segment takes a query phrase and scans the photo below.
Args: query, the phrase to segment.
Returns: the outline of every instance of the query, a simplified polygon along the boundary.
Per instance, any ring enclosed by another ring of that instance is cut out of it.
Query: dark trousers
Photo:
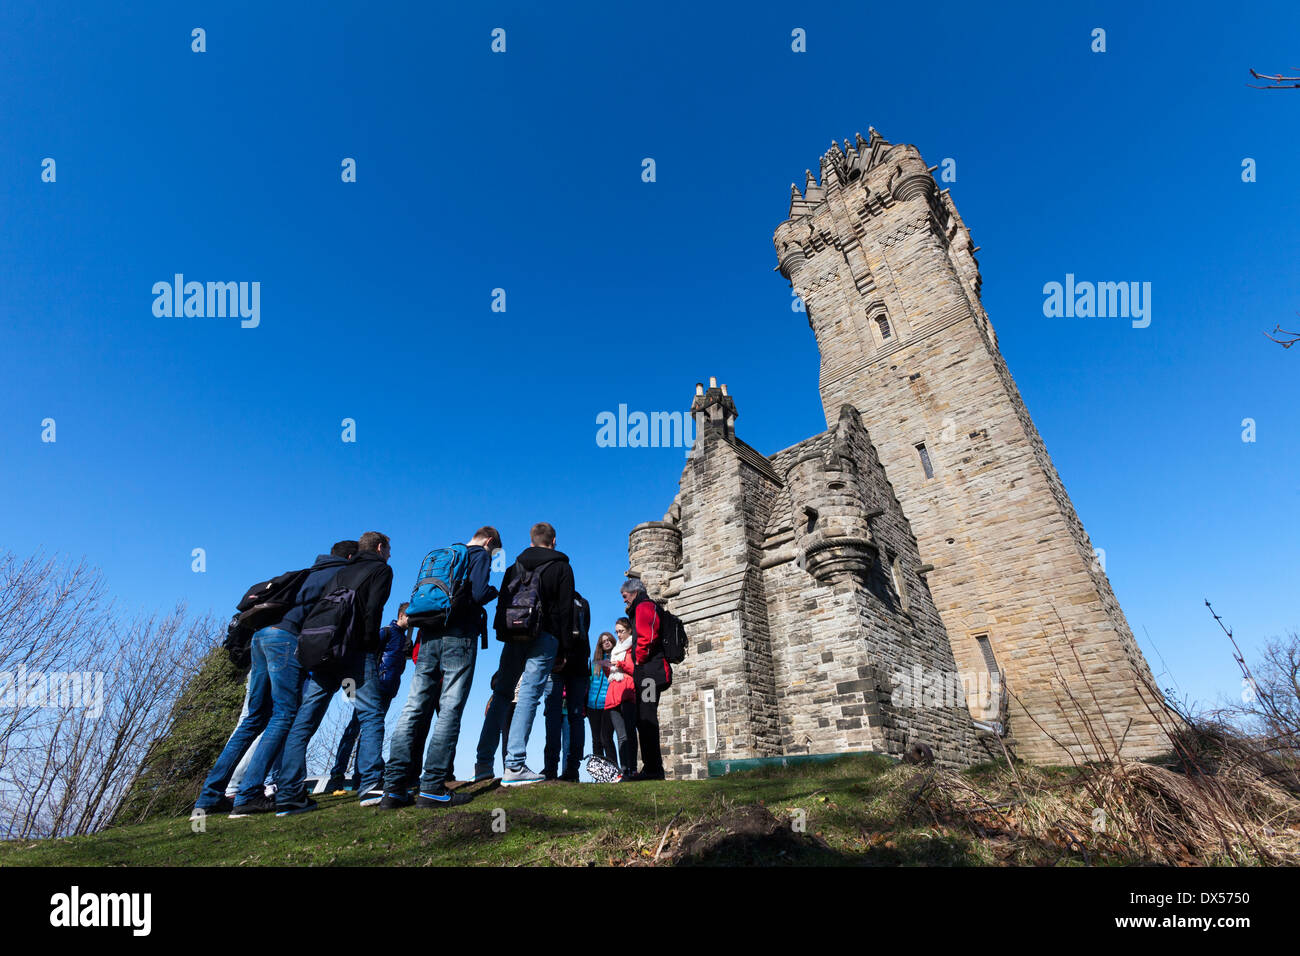
[[[642,773],[656,775],[664,773],[660,746],[658,710],[660,695],[667,688],[637,666],[635,670],[636,696],[636,720],[637,736],[642,762]]]
[[[592,752],[596,755],[617,764],[617,754],[612,741],[613,730],[607,712],[599,710],[588,709],[588,720],[590,725],[592,738]]]
[[[590,679],[585,672],[577,675],[552,674],[545,689],[544,706],[545,739],[543,774],[547,776],[556,776],[560,758],[562,724],[566,719],[569,725],[570,741],[564,774],[577,777],[583,753],[585,740],[584,705]]]

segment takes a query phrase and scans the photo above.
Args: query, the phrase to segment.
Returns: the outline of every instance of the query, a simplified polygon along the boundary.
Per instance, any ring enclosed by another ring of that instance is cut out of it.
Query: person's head
[[[593,656],[593,661],[599,661],[605,659],[615,646],[616,640],[614,636],[611,632],[606,631],[601,633],[597,640]]]
[[[409,622],[406,613],[407,609],[409,606],[409,602],[403,602],[399,607],[397,617],[397,624],[404,629],[408,626]]]
[[[358,541],[358,554],[367,553],[376,553],[382,560],[387,561],[390,556],[390,540],[388,536],[379,532],[370,531],[363,534]]]
[[[330,552],[332,556],[349,560],[357,553],[359,546],[358,540],[344,540],[335,543],[332,547]]]
[[[483,547],[490,552],[494,552],[502,547],[501,536],[494,526],[483,526],[476,531],[469,544]]]
[[[638,578],[628,578],[621,587],[620,591],[626,607],[630,607],[639,598],[646,596],[646,591],[644,583]]]
[[[556,533],[554,527],[547,522],[539,522],[532,527],[530,533],[531,544],[535,547],[550,549],[555,549]]]
[[[615,629],[619,640],[625,640],[632,635],[632,625],[629,617],[621,617],[616,620]]]

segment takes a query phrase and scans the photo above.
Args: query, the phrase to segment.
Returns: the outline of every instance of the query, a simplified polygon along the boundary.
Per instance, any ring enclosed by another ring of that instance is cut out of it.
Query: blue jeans
[[[348,678],[354,681],[353,707],[361,725],[356,765],[362,781],[358,791],[362,794],[382,783],[384,719],[378,676],[378,654],[362,652],[355,655],[336,669],[319,669],[309,674],[303,685],[301,704],[284,744],[284,753],[276,796],[277,805],[300,803],[306,796],[306,752],[311,739],[322,721],[332,699]]]
[[[352,716],[341,735],[337,750],[334,764],[329,773],[331,778],[342,777],[346,774],[360,731],[360,717],[354,705]],[[381,714],[385,718],[394,695],[381,693],[380,704]]]
[[[297,637],[274,626],[256,631],[250,642],[250,670],[247,696],[248,712],[232,735],[205,783],[195,807],[208,809],[218,803],[235,769],[248,749],[254,749],[243,776],[243,785],[235,799],[236,805],[263,795],[264,781],[268,772],[279,760],[284,740],[298,708],[301,685],[301,670],[296,659]]]
[[[546,732],[543,773],[549,775],[556,774],[560,762],[564,763],[563,772],[577,775],[585,743],[585,714],[584,707],[589,681],[587,673],[574,675],[560,675],[552,674],[548,677],[544,693],[544,717]],[[567,714],[562,712],[567,706]]]
[[[497,686],[499,691],[501,714],[508,708],[510,690],[522,676],[516,708],[508,730],[506,770],[518,770],[525,766],[527,741],[535,715],[560,644],[555,637],[544,631],[528,642],[507,644],[503,652]]]
[[[438,706],[438,715],[425,752],[420,784],[421,791],[438,792],[450,774],[464,706],[469,694],[475,668],[477,635],[452,631],[431,639],[422,636],[420,650],[407,700],[393,735],[384,783],[386,791],[396,793],[411,785],[420,748],[428,734],[436,702]],[[440,696],[438,696],[437,672],[442,674]]]
[[[261,738],[260,734],[249,745],[233,771],[225,787],[226,794],[232,797],[242,788],[242,784],[246,771]],[[249,714],[249,702],[251,691],[251,680],[246,680],[246,692],[239,719],[241,723]],[[271,768],[270,778],[274,783],[278,776],[280,761],[278,756]],[[233,739],[235,731],[231,736]]]

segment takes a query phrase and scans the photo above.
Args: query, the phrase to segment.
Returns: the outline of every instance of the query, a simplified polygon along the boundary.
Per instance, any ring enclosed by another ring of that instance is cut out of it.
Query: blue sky
[[[0,540],[7,548],[88,556],[124,603],[227,613],[247,584],[308,561],[335,540],[376,528],[392,535],[396,578],[390,613],[411,587],[423,552],[495,522],[513,554],[535,520],[552,521],[602,629],[616,617],[629,527],[664,514],[683,464],[681,449],[599,448],[594,440],[600,411],[685,409],[695,382],[716,374],[738,400],[740,436],[770,453],[823,429],[814,341],[775,265],[770,235],[787,214],[789,188],[831,143],[874,125],[890,141],[915,143],[930,163],[956,159],[952,194],[980,249],[984,300],[1018,384],[1160,682],[1204,703],[1239,693],[1239,673],[1201,602],[1209,596],[1248,648],[1297,626],[1297,349],[1286,353],[1260,333],[1300,322],[1297,220],[1300,93],[1249,90],[1247,67],[1273,72],[1300,65],[1295,6],[1180,4],[1177,14],[1109,2],[1070,12],[1053,5],[687,5],[364,9],[352,5],[160,4],[10,3],[0,13],[1,376]],[[1043,285],[1065,277],[1152,282],[1152,323],[1043,316]],[[260,281],[261,325],[243,330],[236,318],[155,318],[151,287],[179,272],[196,281]],[[458,770],[467,771],[496,650],[481,665],[462,733]],[[507,53],[489,51],[494,27],[506,29]],[[807,30],[807,53],[790,51],[792,29]],[[191,52],[191,28],[205,28],[207,52]],[[641,182],[642,158],[656,159],[657,183]],[[340,181],[343,158],[357,160],[357,183]],[[1090,52],[1093,28],[1107,30],[1107,52]],[[56,159],[57,182],[41,182],[43,158]],[[341,442],[342,419],[356,420],[357,442]],[[206,549],[207,572],[190,570],[194,547]],[[57,442],[40,441],[44,418],[56,419]],[[1244,158],[1257,161],[1257,182],[1241,182]],[[1257,441],[1242,442],[1242,419],[1256,420]],[[506,289],[506,312],[490,310],[494,288]]]

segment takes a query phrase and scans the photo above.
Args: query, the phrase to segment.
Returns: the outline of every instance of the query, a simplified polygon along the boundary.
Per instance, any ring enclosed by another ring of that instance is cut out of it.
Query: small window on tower
[[[928,451],[924,443],[921,443],[916,445],[924,471],[925,475],[927,479],[934,477],[934,471]]]
[[[987,635],[977,635],[976,640],[984,660],[985,665],[988,672],[992,676],[996,676],[1000,673],[1000,669]]]
[[[716,720],[716,711],[714,699],[714,692],[711,688],[703,692],[705,741],[706,752],[714,753],[718,750]]]
[[[891,335],[891,331],[888,319],[887,317],[881,316],[876,319],[882,338],[887,340]]]

